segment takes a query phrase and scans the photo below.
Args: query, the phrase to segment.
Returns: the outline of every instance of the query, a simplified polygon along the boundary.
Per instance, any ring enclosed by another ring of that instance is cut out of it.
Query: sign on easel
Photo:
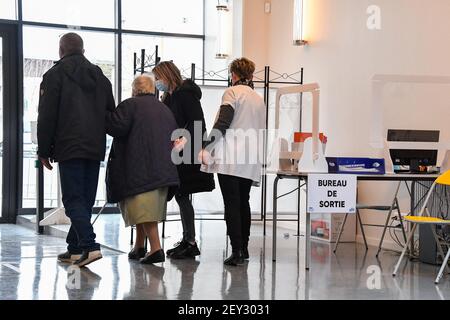
[[[356,209],[357,179],[355,175],[317,174],[308,175],[308,192],[307,207],[309,213],[355,213]]]

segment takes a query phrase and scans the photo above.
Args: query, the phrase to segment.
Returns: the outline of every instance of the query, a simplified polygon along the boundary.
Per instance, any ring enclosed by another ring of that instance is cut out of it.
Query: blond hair
[[[182,85],[183,81],[180,71],[175,64],[171,61],[164,61],[157,64],[153,69],[153,73],[157,78],[162,80],[166,82],[170,91],[174,90],[178,87]]]
[[[255,72],[255,63],[252,61],[244,57],[241,58],[237,59],[236,59],[232,61],[229,68],[229,72],[235,73],[241,80],[252,80],[254,72]]]
[[[133,80],[132,87],[132,92],[133,96],[137,96],[149,94],[154,94],[155,92],[155,86],[153,78],[147,75],[141,75],[137,77]]]

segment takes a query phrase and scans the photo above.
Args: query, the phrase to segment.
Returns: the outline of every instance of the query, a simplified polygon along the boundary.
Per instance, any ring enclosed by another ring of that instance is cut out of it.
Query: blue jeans
[[[94,241],[96,237],[91,222],[92,209],[94,205],[96,196],[98,181],[100,162],[83,159],[73,159],[59,163],[62,196],[62,200],[64,205],[66,214],[71,219],[71,226],[66,241],[68,245],[67,249],[71,253],[76,254],[80,254],[84,251],[92,251],[100,249],[100,245]]]

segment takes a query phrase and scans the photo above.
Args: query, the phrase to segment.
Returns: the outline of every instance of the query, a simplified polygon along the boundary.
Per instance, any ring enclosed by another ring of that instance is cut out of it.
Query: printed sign
[[[355,175],[338,175],[318,174],[308,175],[308,192],[307,207],[309,213],[356,213],[356,201],[357,179]]]

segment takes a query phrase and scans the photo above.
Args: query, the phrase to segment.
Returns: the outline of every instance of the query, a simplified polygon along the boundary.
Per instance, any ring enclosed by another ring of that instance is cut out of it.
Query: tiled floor
[[[227,246],[224,221],[197,221],[198,243],[203,254],[196,260],[170,261],[152,266],[144,266],[134,262],[129,262],[126,254],[113,250],[103,249],[104,258],[81,270],[77,270],[56,261],[56,255],[65,250],[65,240],[49,236],[38,236],[31,230],[16,225],[0,225],[0,299],[214,299],[417,299],[450,299],[450,276],[443,279],[440,286],[435,286],[433,282],[437,268],[417,262],[409,263],[397,278],[390,276],[398,256],[395,252],[384,251],[377,261],[374,247],[366,255],[362,246],[353,244],[343,244],[335,256],[329,243],[313,242],[312,249],[311,270],[307,273],[302,266],[304,248],[303,237],[297,238],[289,230],[281,230],[278,245],[278,261],[274,264],[271,259],[271,236],[263,237],[261,224],[254,224],[252,228],[252,239],[250,245],[251,260],[242,267],[225,267],[222,262],[227,255]],[[125,252],[129,250],[130,232],[124,226],[119,215],[105,215],[100,218],[95,227],[100,242],[108,246]],[[171,247],[178,239],[180,231],[180,222],[170,222],[167,226],[164,244],[166,249]],[[380,270],[380,278],[372,274],[373,270]]]

